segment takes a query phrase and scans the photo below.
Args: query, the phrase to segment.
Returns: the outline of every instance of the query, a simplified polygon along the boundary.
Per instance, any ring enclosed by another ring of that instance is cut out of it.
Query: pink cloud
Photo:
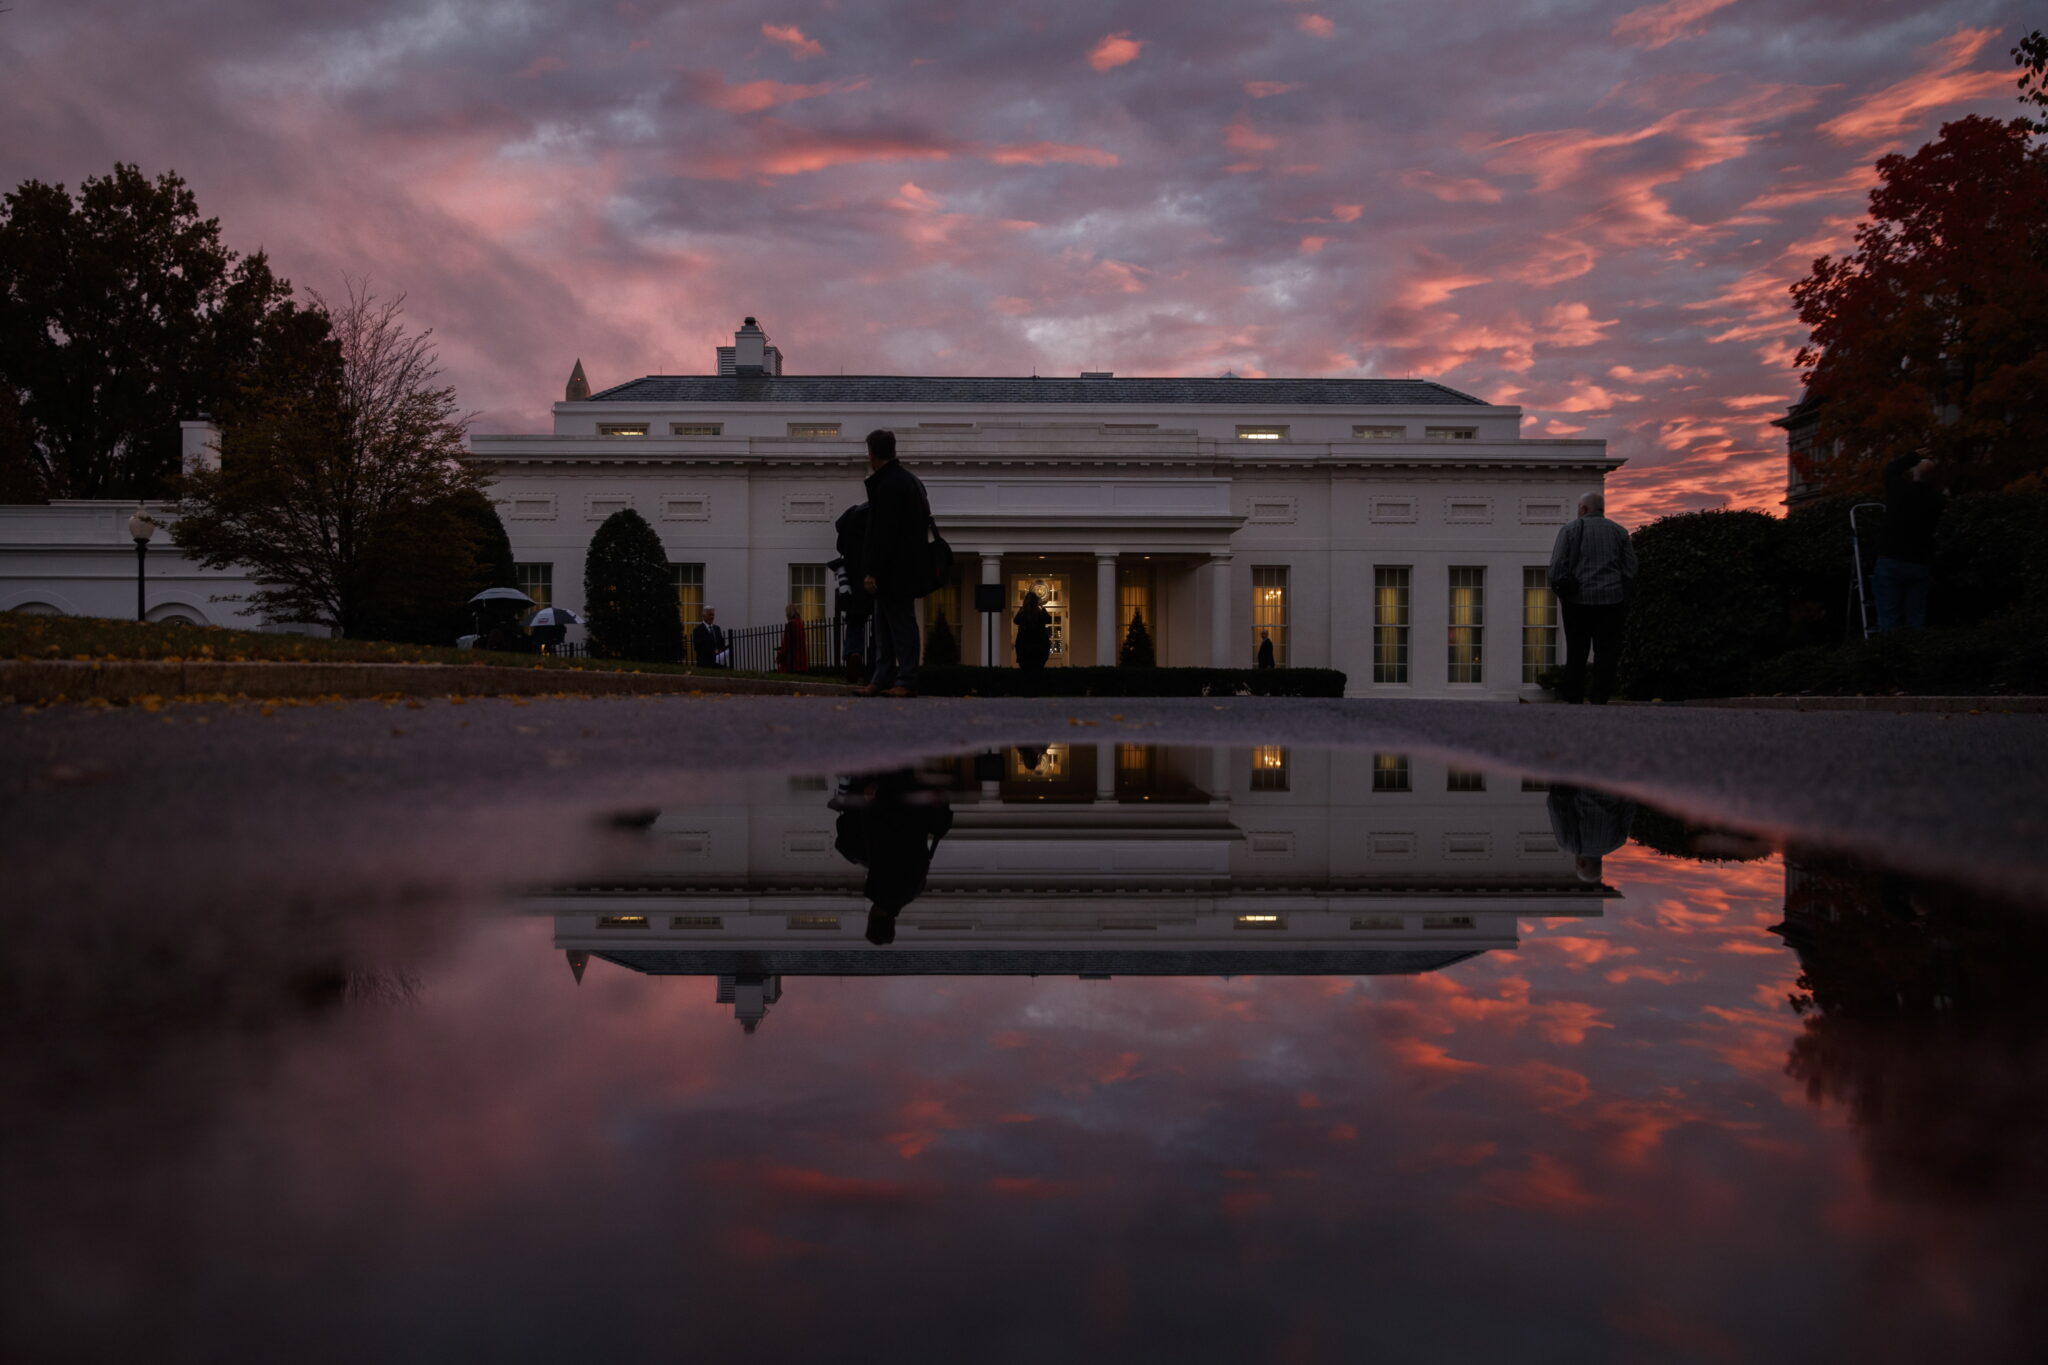
[[[1404,186],[1425,191],[1443,202],[1472,202],[1495,203],[1502,199],[1502,191],[1487,182],[1476,178],[1451,178],[1426,169],[1412,168],[1401,172],[1400,180]]]
[[[1355,204],[1338,204],[1332,209],[1331,215],[1337,222],[1355,222],[1362,216],[1363,206]]]
[[[805,84],[793,84],[764,79],[730,85],[716,72],[689,72],[696,84],[699,102],[709,107],[733,113],[755,113],[790,103],[831,94],[858,91],[868,87],[867,80]]]
[[[1306,236],[1301,239],[1300,248],[1304,254],[1313,254],[1321,251],[1331,239],[1325,236]]]
[[[1299,30],[1314,37],[1326,39],[1334,36],[1335,26],[1331,20],[1319,14],[1311,13],[1297,17],[1295,24]]]
[[[1930,110],[1997,93],[2009,93],[2015,80],[2009,67],[1973,71],[1966,69],[2001,32],[1994,28],[1964,28],[1924,49],[1931,56],[1928,66],[1855,102],[1848,110],[1820,125],[1822,132],[1839,142],[1874,142],[1905,134],[1918,126]]]
[[[1105,149],[1049,142],[1037,142],[988,148],[979,153],[984,159],[996,165],[1040,165],[1062,163],[1106,167],[1119,165],[1118,155]]]
[[[1224,129],[1224,145],[1236,151],[1260,151],[1273,149],[1279,145],[1279,139],[1255,131],[1245,116],[1241,114]]]
[[[820,43],[805,36],[796,25],[781,25],[763,22],[760,29],[763,36],[787,48],[795,59],[804,60],[824,54],[826,50]]]
[[[1248,81],[1243,84],[1244,93],[1255,99],[1263,99],[1295,91],[1304,87],[1298,82],[1256,81]]]
[[[1126,31],[1109,35],[1101,39],[1089,53],[1086,61],[1095,71],[1102,72],[1131,63],[1139,56],[1144,45],[1143,40],[1133,40]]]
[[[1736,0],[1666,0],[1666,3],[1646,6],[1630,11],[1616,20],[1610,32],[1614,39],[1652,50],[1660,48],[1682,37],[1693,37],[1704,31],[1704,19],[1732,4]]]

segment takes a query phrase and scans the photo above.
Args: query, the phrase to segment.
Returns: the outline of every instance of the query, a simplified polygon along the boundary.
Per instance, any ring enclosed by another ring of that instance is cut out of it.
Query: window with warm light
[[[1288,750],[1281,746],[1263,746],[1252,749],[1250,784],[1251,791],[1284,792],[1289,790],[1289,777]]]
[[[1234,920],[1234,928],[1240,930],[1283,930],[1287,927],[1284,917],[1277,914],[1238,914]]]
[[[1117,767],[1120,773],[1131,775],[1149,774],[1153,765],[1154,746],[1146,745],[1119,744],[1116,751]]]
[[[1288,439],[1289,427],[1285,425],[1237,425],[1236,430],[1237,439],[1251,441],[1281,441]]]
[[[1449,569],[1448,681],[1452,683],[1480,683],[1483,679],[1483,649],[1485,570],[1483,566],[1454,566]]]
[[[708,438],[722,436],[722,423],[671,423],[671,436],[683,438]]]
[[[824,565],[790,564],[789,569],[789,602],[798,606],[803,620],[808,624],[814,624],[827,620],[830,614],[828,591],[830,572]]]
[[[597,929],[645,929],[649,926],[645,915],[614,915],[598,917]]]
[[[1010,749],[1009,776],[1014,780],[1022,782],[1042,781],[1047,782],[1063,781],[1069,774],[1069,745],[1053,743],[1040,750],[1034,746],[1029,749],[1014,747]],[[1035,764],[1028,760],[1033,756],[1037,757]]]
[[[787,434],[791,437],[816,438],[837,438],[841,433],[841,424],[836,422],[826,423],[788,423]]]
[[[552,563],[515,563],[515,585],[534,601],[535,607],[544,607],[552,604]]]
[[[604,436],[624,436],[645,437],[649,431],[649,423],[600,423],[597,428],[598,434]]]
[[[1374,634],[1374,682],[1404,684],[1409,681],[1410,611],[1410,568],[1406,566],[1377,566],[1375,571]]]
[[[701,621],[705,598],[705,566],[700,563],[669,563],[672,586],[676,594],[680,619],[686,631]]]
[[[1373,756],[1373,775],[1372,790],[1376,792],[1407,792],[1411,790],[1409,761],[1406,755],[1378,753]]]
[[[1538,683],[1541,674],[1557,664],[1558,605],[1549,584],[1547,566],[1528,566],[1523,570],[1523,636],[1522,683],[1530,685]]]
[[[1287,566],[1256,566],[1252,567],[1253,622],[1252,647],[1254,662],[1263,639],[1271,638],[1275,665],[1283,667],[1288,664],[1287,598],[1289,570]]]

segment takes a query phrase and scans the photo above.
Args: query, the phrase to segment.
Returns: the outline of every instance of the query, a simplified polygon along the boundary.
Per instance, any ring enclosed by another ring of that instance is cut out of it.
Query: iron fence
[[[779,657],[787,624],[734,629],[727,632],[729,667],[738,670],[767,672],[780,670],[782,662]],[[803,632],[806,654],[806,671],[836,672],[841,662],[840,643],[840,622],[835,619],[806,623]]]

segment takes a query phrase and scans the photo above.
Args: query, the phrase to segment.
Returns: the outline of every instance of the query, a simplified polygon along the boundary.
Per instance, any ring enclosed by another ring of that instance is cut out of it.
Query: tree
[[[1799,471],[1826,492],[1872,490],[1887,459],[1930,444],[1961,489],[1998,488],[2048,463],[2048,261],[2048,148],[2030,143],[2028,122],[1971,117],[1945,125],[1938,139],[1909,156],[1890,154],[1876,163],[1881,183],[1870,195],[1870,219],[1856,230],[1856,250],[1838,259],[1824,255],[1791,291],[1811,338],[1797,357],[1810,393],[1821,401],[1818,451],[1836,450]]]
[[[942,608],[936,609],[925,640],[923,663],[933,666],[948,666],[960,664],[961,652],[958,639]]]
[[[1120,651],[1119,665],[1126,668],[1156,668],[1156,656],[1154,644],[1142,616],[1142,610],[1135,610]]]
[[[475,615],[469,603],[477,593],[492,587],[517,587],[517,578],[508,535],[490,498],[475,488],[463,488],[418,513],[423,525],[433,528],[430,534],[407,538],[411,554],[399,553],[385,560],[373,580],[372,609],[359,632],[367,638],[425,644],[448,644],[471,628]]]
[[[2021,102],[2048,112],[2048,36],[2038,29],[2029,33],[2010,53],[2023,70],[2018,83]],[[2048,120],[2040,117],[2023,117],[2022,121],[2036,134],[2048,134]]]
[[[318,622],[355,637],[470,579],[476,568],[481,536],[459,513],[458,495],[478,489],[484,476],[460,461],[468,418],[456,412],[454,389],[441,384],[430,332],[410,333],[401,322],[403,298],[382,301],[353,282],[342,306],[331,310],[316,294],[312,307],[286,306],[265,319],[248,381],[226,407],[219,469],[188,471],[181,483],[181,518],[172,529],[177,543],[206,567],[245,566],[259,588],[251,600],[273,618]]]
[[[592,653],[601,657],[672,662],[682,656],[683,636],[679,605],[660,537],[637,512],[628,507],[610,515],[593,536],[586,558],[585,580],[586,624]]]
[[[179,469],[179,420],[221,412],[249,368],[261,331],[291,296],[290,283],[274,277],[262,252],[243,259],[221,245],[218,219],[200,219],[194,196],[173,172],[149,181],[135,165],[117,164],[110,176],[85,180],[75,201],[63,186],[28,179],[0,200],[0,419],[0,484],[13,496],[99,498],[157,496],[167,492]]]
[[[1642,566],[1632,593],[1618,676],[1623,695],[1645,700],[1734,695],[1746,692],[1752,667],[1783,650],[1786,635],[1783,557],[1784,522],[1759,511],[1715,510],[1667,516],[1638,529],[1631,538]]]

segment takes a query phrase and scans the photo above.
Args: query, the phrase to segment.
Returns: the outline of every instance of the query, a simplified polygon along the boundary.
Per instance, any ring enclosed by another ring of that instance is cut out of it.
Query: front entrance
[[[1063,666],[1071,663],[1069,620],[1071,606],[1070,581],[1068,574],[1013,574],[1009,597],[1008,656],[1000,662],[1005,666],[1014,665],[1017,628],[1013,620],[1027,593],[1035,592],[1050,617],[1051,650],[1047,666]]]

